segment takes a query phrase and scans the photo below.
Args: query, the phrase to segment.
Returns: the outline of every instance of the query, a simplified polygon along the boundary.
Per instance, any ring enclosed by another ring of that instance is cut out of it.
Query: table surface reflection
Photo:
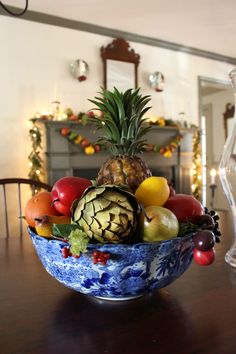
[[[66,288],[50,276],[45,270],[38,259],[28,235],[21,240],[13,237],[8,241],[0,239],[0,354],[74,353],[85,354],[164,354],[231,354],[236,353],[236,271],[225,263],[224,258],[225,253],[232,241],[232,227],[227,218],[221,218],[222,242],[216,246],[216,260],[210,267],[202,267],[193,263],[184,275],[171,285],[161,290],[134,300],[123,302],[115,302],[103,301],[80,294]]]

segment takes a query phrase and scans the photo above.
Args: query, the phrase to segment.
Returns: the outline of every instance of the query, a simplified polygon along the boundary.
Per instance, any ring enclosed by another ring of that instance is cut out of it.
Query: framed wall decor
[[[130,88],[138,88],[138,67],[140,60],[140,55],[136,53],[133,49],[131,49],[129,44],[125,39],[117,38],[105,47],[103,46],[101,49],[101,55],[103,62],[103,84],[104,88],[111,90],[115,87],[120,90],[124,91]]]

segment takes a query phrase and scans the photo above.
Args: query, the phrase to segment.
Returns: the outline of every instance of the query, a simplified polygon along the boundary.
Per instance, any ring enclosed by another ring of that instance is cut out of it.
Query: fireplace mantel
[[[61,127],[67,127],[78,132],[81,135],[85,137],[92,142],[96,142],[97,138],[99,134],[92,124],[83,125],[80,123],[72,121],[52,121],[44,119],[37,119],[37,121],[43,128],[43,132],[45,140],[44,155],[45,153],[47,182],[52,185],[55,181],[64,176],[76,175],[92,179],[96,178],[97,173],[101,165],[108,158],[109,153],[105,151],[101,151],[92,155],[87,155],[76,145],[61,136],[60,131]],[[154,175],[162,175],[173,181],[176,191],[180,193],[191,193],[191,183],[190,170],[192,166],[192,159],[193,155],[192,148],[192,138],[196,128],[186,129],[180,129],[168,126],[164,127],[159,127],[154,125],[152,130],[147,133],[147,143],[165,146],[179,133],[183,136],[180,146],[169,159],[156,152],[142,153],[142,159],[145,160]]]

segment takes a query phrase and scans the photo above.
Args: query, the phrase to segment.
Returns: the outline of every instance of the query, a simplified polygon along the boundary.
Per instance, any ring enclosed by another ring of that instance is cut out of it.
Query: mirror
[[[223,115],[224,119],[225,138],[226,139],[232,130],[233,128],[234,109],[235,109],[234,105],[231,103],[227,103],[226,105],[226,109]]]
[[[138,67],[140,59],[140,56],[131,49],[129,43],[123,39],[117,38],[119,39],[114,39],[111,43],[106,46],[101,48],[101,55],[103,62],[104,79],[103,84],[104,88],[111,90],[114,87],[122,91],[124,91],[130,88],[137,88],[138,84]]]

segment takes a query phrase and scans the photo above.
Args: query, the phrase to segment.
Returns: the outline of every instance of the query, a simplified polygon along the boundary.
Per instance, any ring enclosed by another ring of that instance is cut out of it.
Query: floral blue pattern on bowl
[[[165,287],[183,274],[190,265],[192,260],[193,248],[192,233],[182,238],[178,237],[160,242],[152,243],[140,243],[131,245],[117,244],[90,244],[88,247],[88,252],[83,254],[78,258],[71,257],[63,258],[61,251],[68,244],[64,242],[56,240],[49,240],[37,235],[30,229],[28,229],[32,241],[36,251],[43,265],[49,274],[68,287],[82,293],[98,297],[119,300],[138,297],[148,292]],[[96,250],[109,253],[110,257],[106,265],[93,263],[92,252]]]

